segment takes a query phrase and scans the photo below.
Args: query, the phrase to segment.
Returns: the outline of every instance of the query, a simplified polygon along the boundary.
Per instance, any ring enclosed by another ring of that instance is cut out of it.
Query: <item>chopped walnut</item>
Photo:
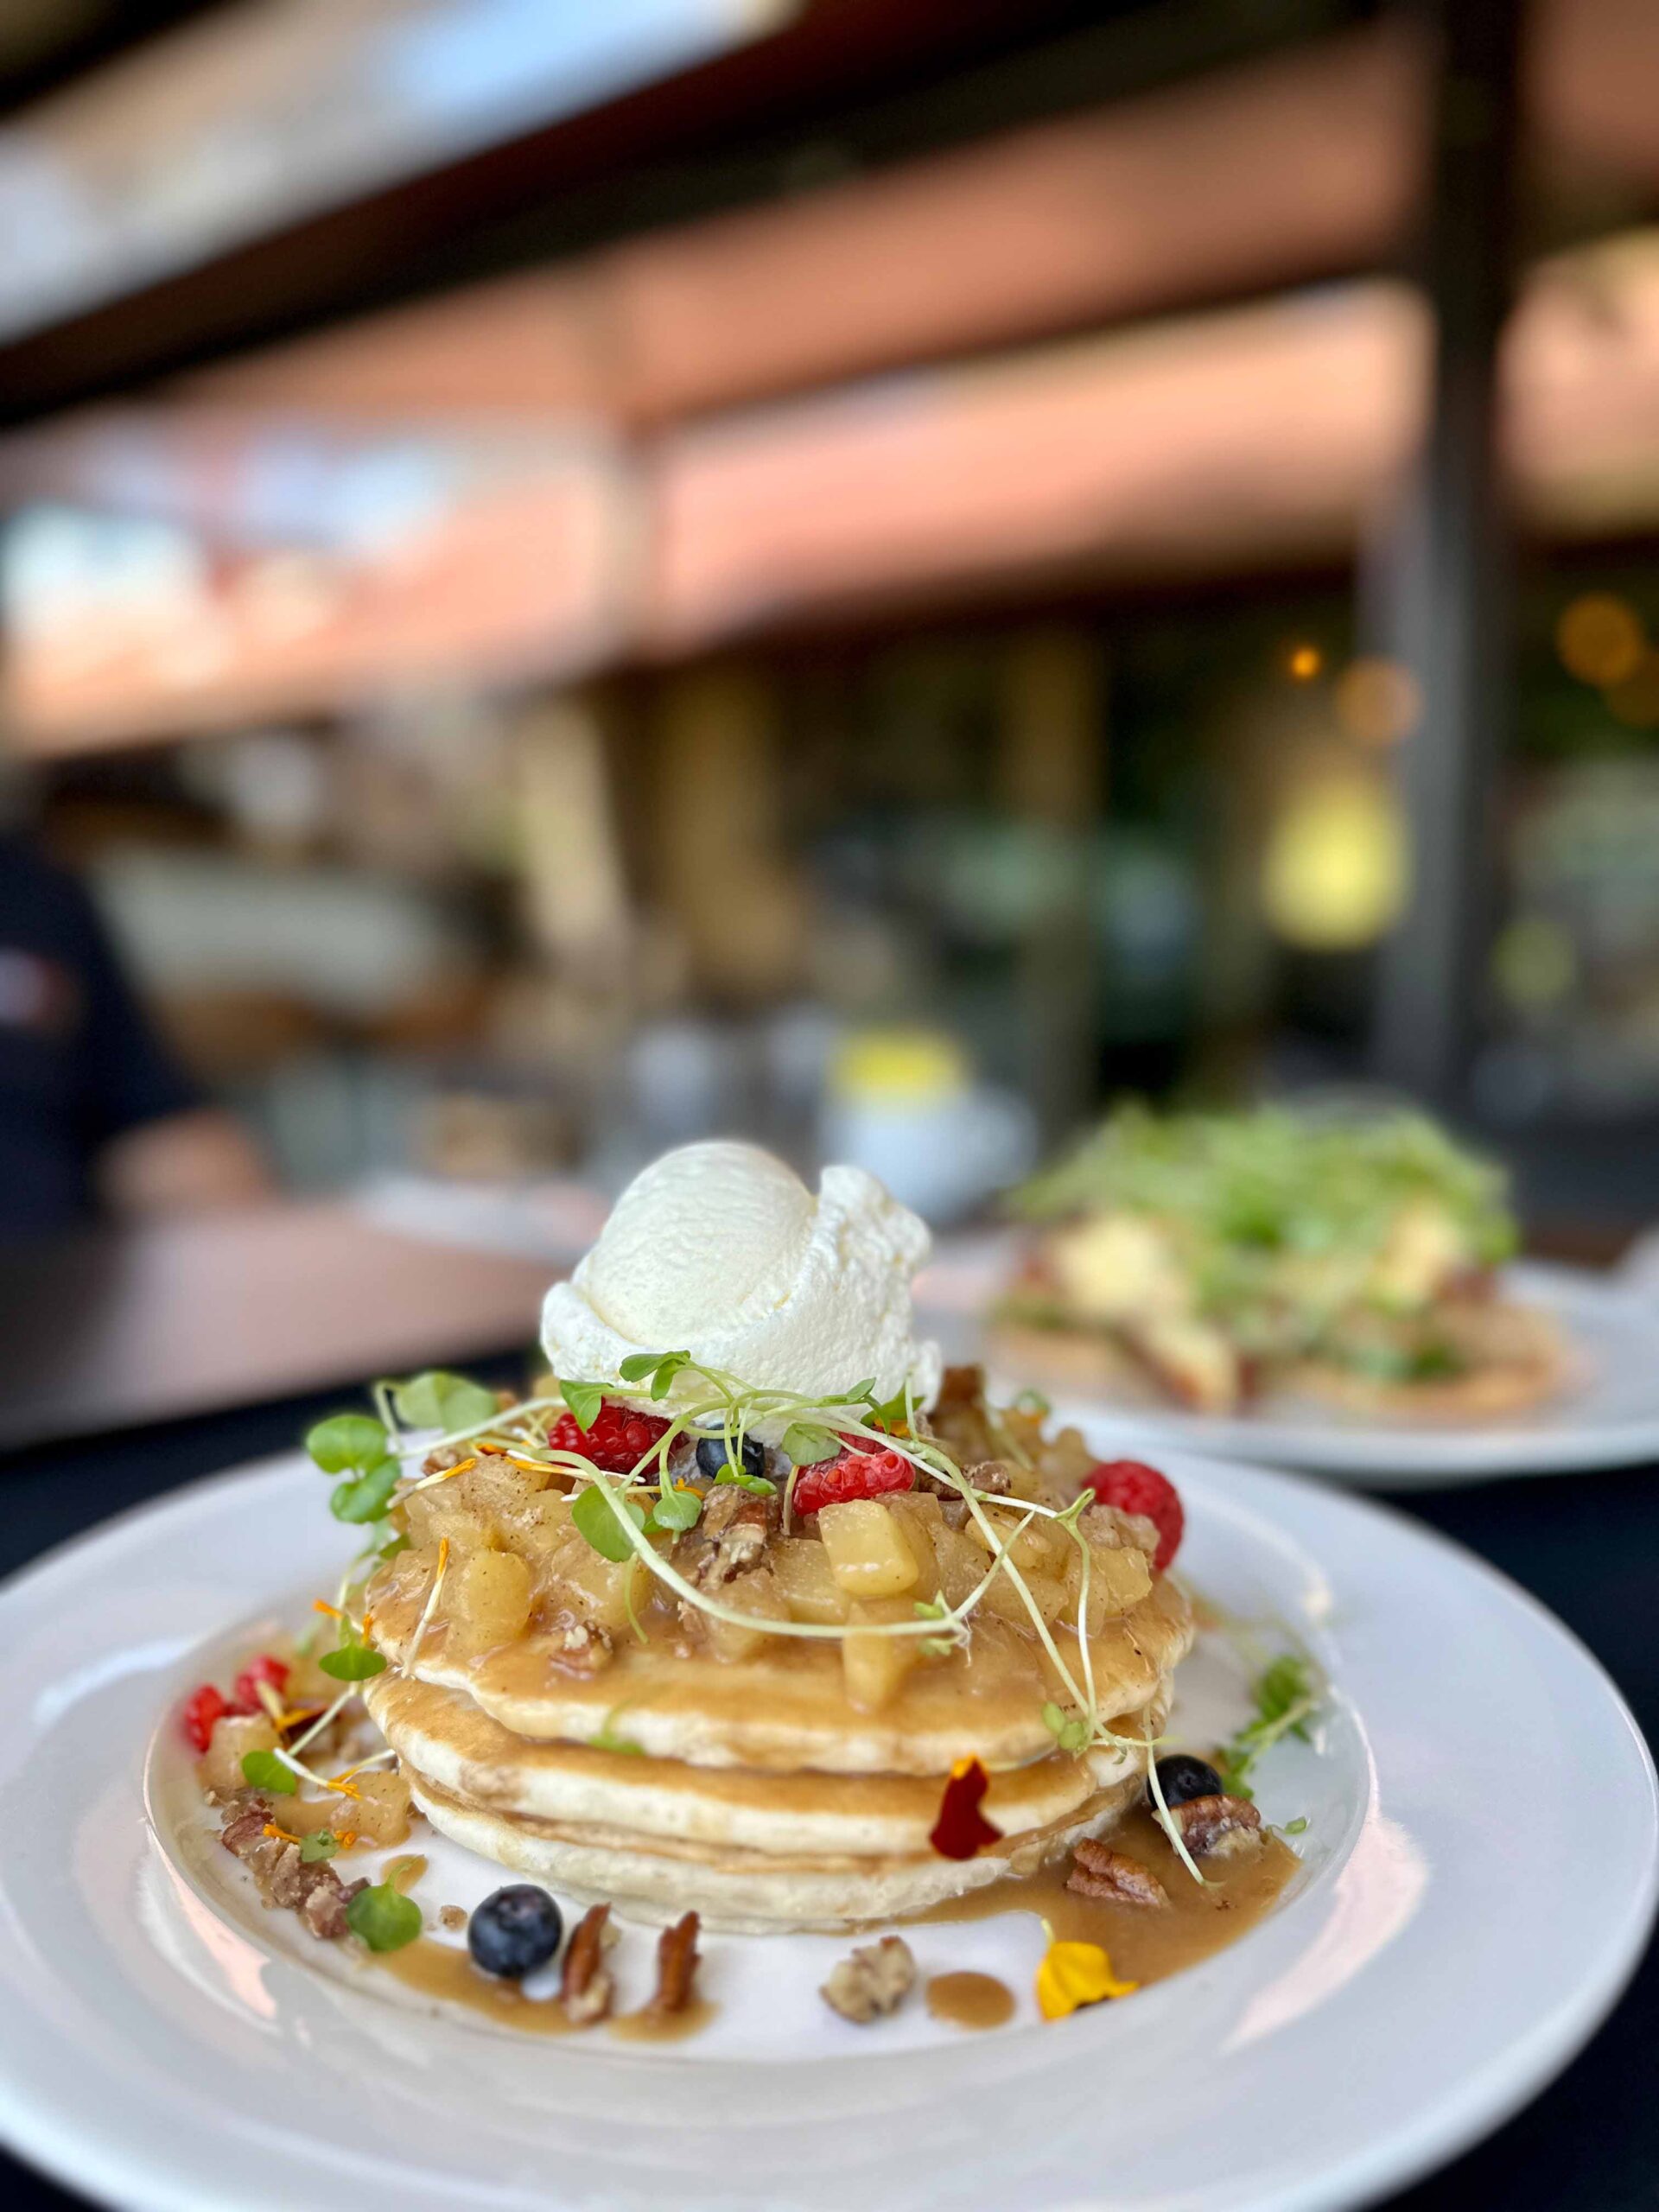
[[[1157,1878],[1143,1864],[1096,1840],[1085,1839],[1077,1845],[1066,1885],[1068,1890],[1087,1897],[1122,1904],[1155,1907],[1168,1905],[1167,1893]]]
[[[820,1993],[831,2008],[853,2023],[865,2024],[897,2010],[915,1980],[915,1962],[909,1947],[901,1938],[888,1935],[874,1945],[858,1948],[833,1969]]]
[[[719,1589],[759,1565],[764,1558],[773,1501],[735,1484],[717,1485],[708,1493],[700,1525],[684,1539],[691,1580],[704,1590]]]
[[[1211,1795],[1189,1800],[1169,1809],[1186,1847],[1198,1856],[1236,1856],[1259,1848],[1265,1840],[1259,1810],[1249,1802],[1227,1795]]]
[[[658,1942],[657,1987],[648,2008],[655,2013],[674,2013],[683,2010],[690,2000],[700,1958],[697,1945],[701,1918],[692,1910],[664,1932]]]
[[[1013,1474],[1007,1463],[999,1459],[991,1459],[980,1461],[965,1469],[966,1478],[974,1488],[982,1493],[999,1497],[1010,1495],[1013,1488]]]
[[[365,1877],[346,1885],[340,1884],[337,1876],[332,1884],[315,1884],[299,1907],[300,1916],[312,1934],[322,1940],[338,1940],[349,1931],[346,1908],[353,1898],[370,1885]],[[309,1868],[307,1872],[333,1873],[332,1867]]]
[[[936,1415],[957,1407],[983,1408],[986,1398],[986,1377],[983,1365],[963,1363],[944,1367],[934,1403]]]
[[[221,1844],[247,1866],[266,1904],[296,1911],[312,1934],[324,1940],[336,1940],[347,1932],[346,1905],[367,1883],[342,1884],[332,1866],[323,1861],[305,1864],[297,1844],[275,1829],[274,1806],[270,1799],[257,1796],[239,1802],[220,1829]]]
[[[553,1662],[565,1672],[592,1676],[611,1662],[613,1655],[611,1639],[607,1630],[597,1624],[579,1621],[568,1624],[556,1635]]]
[[[1013,1487],[1012,1473],[1006,1462],[993,1459],[982,1459],[962,1467],[963,1477],[976,1490],[984,1494],[999,1497],[1009,1495]],[[959,1515],[967,1512],[966,1503],[959,1490],[943,1477],[925,1468],[918,1469],[914,1484],[917,1491],[938,1497],[943,1502],[942,1509],[949,1515],[954,1507]]]
[[[1154,1524],[1145,1516],[1128,1514],[1116,1507],[1098,1503],[1090,1506],[1077,1517],[1078,1534],[1095,1549],[1139,1549],[1151,1556],[1157,1550],[1158,1533]]]
[[[615,1929],[610,1924],[610,1907],[597,1904],[586,1913],[569,1941],[563,1965],[560,1997],[567,2015],[575,2025],[588,2025],[609,2013],[613,1996],[613,1979],[604,1963],[605,1954],[617,1940]]]

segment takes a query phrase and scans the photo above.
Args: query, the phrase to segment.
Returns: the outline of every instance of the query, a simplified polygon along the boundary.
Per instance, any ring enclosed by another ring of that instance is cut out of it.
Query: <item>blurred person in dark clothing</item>
[[[209,1104],[174,1059],[144,1012],[92,900],[73,877],[45,858],[24,834],[0,827],[0,1236],[55,1232],[104,1213],[119,1217],[252,1200],[268,1193],[269,1178],[251,1142],[230,1115]]]

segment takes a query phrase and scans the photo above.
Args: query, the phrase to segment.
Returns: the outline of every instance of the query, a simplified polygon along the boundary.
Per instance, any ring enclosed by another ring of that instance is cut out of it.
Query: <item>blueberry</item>
[[[493,1976],[520,1980],[550,1961],[556,1954],[563,1934],[561,1911],[553,1898],[539,1886],[524,1884],[504,1887],[493,1893],[472,1913],[467,1931],[468,1949],[476,1966]]]
[[[1156,1776],[1166,1804],[1171,1807],[1205,1796],[1224,1794],[1224,1784],[1218,1772],[1207,1763],[1192,1755],[1173,1754],[1156,1762]]]
[[[698,1472],[704,1479],[714,1480],[729,1460],[724,1434],[713,1434],[701,1437],[696,1448]],[[740,1439],[741,1471],[752,1476],[764,1478],[766,1473],[766,1452],[759,1440],[746,1434]]]

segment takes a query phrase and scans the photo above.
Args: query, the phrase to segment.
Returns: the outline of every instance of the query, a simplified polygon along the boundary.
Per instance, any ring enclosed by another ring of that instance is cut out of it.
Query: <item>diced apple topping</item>
[[[887,1504],[879,1499],[861,1499],[824,1507],[817,1516],[820,1535],[836,1584],[853,1599],[878,1599],[899,1597],[914,1590],[919,1579],[917,1559]]]

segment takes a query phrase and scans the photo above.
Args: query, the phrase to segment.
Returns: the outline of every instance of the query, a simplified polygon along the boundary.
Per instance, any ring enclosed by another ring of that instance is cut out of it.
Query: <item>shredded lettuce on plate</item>
[[[1234,1115],[1187,1111],[1159,1116],[1141,1103],[1122,1105],[1070,1154],[1015,1192],[1013,1205],[1027,1220],[1046,1223],[1113,1211],[1156,1217],[1176,1230],[1198,1267],[1229,1274],[1230,1262],[1252,1254],[1360,1255],[1378,1250],[1403,1207],[1424,1200],[1443,1209],[1463,1230],[1473,1257],[1488,1265],[1511,1255],[1517,1241],[1503,1169],[1459,1147],[1424,1116],[1402,1109],[1351,1114],[1270,1106]]]

